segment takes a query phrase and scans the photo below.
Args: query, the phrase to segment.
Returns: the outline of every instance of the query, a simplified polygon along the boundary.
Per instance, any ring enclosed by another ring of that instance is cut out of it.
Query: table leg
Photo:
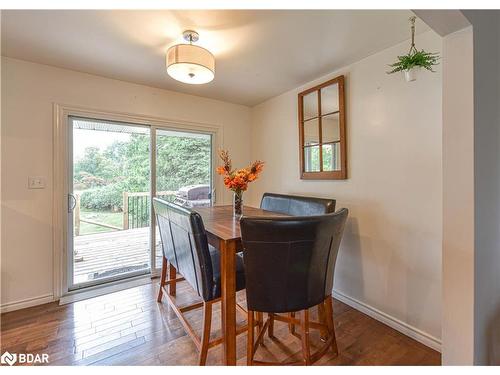
[[[233,241],[221,241],[219,249],[221,253],[221,266],[222,310],[222,331],[224,339],[223,344],[223,364],[228,365],[236,365],[236,277],[235,257],[236,251],[236,243]]]

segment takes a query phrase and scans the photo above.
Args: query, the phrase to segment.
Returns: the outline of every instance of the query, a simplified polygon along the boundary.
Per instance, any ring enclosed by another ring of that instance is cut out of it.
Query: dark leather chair
[[[273,193],[264,193],[262,198],[260,207],[265,210],[270,211],[277,212],[293,216],[304,216],[319,215],[327,213],[331,213],[335,211],[335,207],[336,201],[333,199],[328,199],[279,194]]]
[[[261,208],[268,211],[277,212],[292,216],[305,216],[318,215],[335,212],[336,200],[312,197],[288,195],[267,192],[263,194],[261,202]],[[290,333],[295,333],[295,326],[291,323],[289,326]],[[257,316],[260,327],[262,318],[259,312]],[[296,315],[293,311],[288,315],[292,318]]]
[[[334,353],[338,354],[333,323],[332,299],[331,295],[333,287],[334,270],[339,247],[348,213],[348,209],[342,209],[337,212],[316,216],[254,218],[245,216],[240,220],[245,268],[248,317],[248,335],[247,364],[276,364],[253,360],[256,349],[262,342],[266,329],[272,338],[274,321],[280,321],[295,325],[301,324],[302,332],[301,336],[303,357],[302,363],[307,365],[315,362],[331,347]],[[315,353],[311,355],[309,347],[309,328],[320,329],[325,338],[325,344]],[[258,331],[256,342],[254,344],[254,312],[267,313],[269,317]],[[319,306],[319,322],[310,322],[308,309],[314,306]],[[300,319],[279,314],[302,311]],[[298,364],[289,362],[284,364]]]
[[[212,305],[220,300],[221,294],[220,258],[218,250],[209,245],[201,216],[195,212],[154,197],[153,203],[162,243],[163,261],[158,301],[160,303],[164,294],[167,298],[169,304],[200,351],[199,361],[200,365],[205,365],[208,348],[222,342],[221,338],[210,341]],[[203,302],[183,307],[178,307],[175,302],[176,282],[186,280],[202,299]],[[193,329],[184,317],[183,313],[203,306],[204,312],[203,332],[201,339],[196,335]],[[242,290],[245,286],[244,268],[242,257],[236,255],[236,290]],[[167,260],[169,264],[169,277],[167,281]],[[177,278],[177,272],[181,274],[182,278]],[[164,289],[169,284],[169,290]],[[247,312],[238,306],[241,311]],[[245,328],[239,332],[245,332]]]

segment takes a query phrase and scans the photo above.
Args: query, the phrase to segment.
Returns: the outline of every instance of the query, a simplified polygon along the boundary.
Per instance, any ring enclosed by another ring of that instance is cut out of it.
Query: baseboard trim
[[[362,312],[376,320],[381,322],[396,330],[437,351],[441,352],[441,341],[435,337],[416,328],[392,316],[356,299],[334,290],[333,293],[333,297],[353,308]]]
[[[48,294],[40,296],[29,298],[3,304],[0,307],[0,313],[4,313],[17,310],[44,304],[54,302],[54,298],[53,294]]]

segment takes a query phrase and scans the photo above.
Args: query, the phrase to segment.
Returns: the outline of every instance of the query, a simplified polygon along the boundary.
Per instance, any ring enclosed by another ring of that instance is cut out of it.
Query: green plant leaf
[[[434,73],[433,67],[439,64],[438,61],[440,57],[438,53],[427,52],[423,50],[417,51],[411,52],[406,55],[397,56],[397,61],[388,65],[392,69],[386,73],[391,74],[402,71],[409,70],[415,67],[421,67],[426,69]]]

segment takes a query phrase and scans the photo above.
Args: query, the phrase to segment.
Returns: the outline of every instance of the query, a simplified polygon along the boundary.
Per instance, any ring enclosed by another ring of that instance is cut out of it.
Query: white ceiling
[[[202,11],[150,10],[3,10],[1,22],[2,55],[147,85],[251,106],[409,38],[408,18],[413,13],[403,10],[364,11],[328,10],[216,10]],[[168,47],[182,41],[181,34],[184,29],[196,29],[200,34],[200,45],[212,51],[216,58],[216,77],[211,83],[199,86],[183,84],[175,81],[166,74],[165,53]],[[429,29],[420,20],[417,25],[417,34]]]

